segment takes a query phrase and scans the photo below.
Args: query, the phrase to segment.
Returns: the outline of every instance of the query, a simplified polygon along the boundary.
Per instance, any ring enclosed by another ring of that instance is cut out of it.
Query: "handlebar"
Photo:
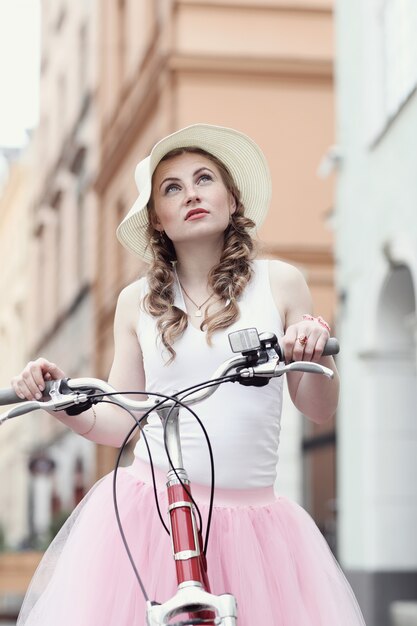
[[[319,364],[308,361],[298,361],[287,364],[282,363],[282,354],[275,335],[268,333],[257,334],[256,329],[246,329],[232,333],[229,337],[232,349],[236,351],[233,345],[237,345],[232,339],[237,339],[241,353],[232,357],[220,365],[208,382],[201,384],[201,388],[191,393],[182,391],[176,392],[173,398],[163,400],[163,408],[170,408],[176,404],[175,398],[191,406],[211,396],[225,379],[247,385],[261,386],[267,384],[271,378],[279,377],[286,373],[295,371],[321,374],[333,379],[333,371]],[[132,400],[116,390],[103,380],[92,378],[75,378],[59,380],[46,381],[43,395],[44,401],[24,401],[16,395],[13,389],[0,389],[0,405],[19,404],[0,416],[0,424],[9,419],[38,409],[63,410],[81,403],[87,402],[97,392],[104,395],[110,395],[113,402],[131,411],[145,412],[153,409],[162,399],[153,397],[145,400]],[[330,338],[327,343],[323,354],[329,355],[339,353],[338,339]],[[136,392],[146,396],[146,391]],[[250,344],[247,340],[251,331]]]

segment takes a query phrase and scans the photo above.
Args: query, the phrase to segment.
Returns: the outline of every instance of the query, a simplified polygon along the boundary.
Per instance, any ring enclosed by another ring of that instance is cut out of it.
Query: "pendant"
[[[197,309],[195,313],[194,314],[195,317],[202,317],[202,313],[200,309]]]

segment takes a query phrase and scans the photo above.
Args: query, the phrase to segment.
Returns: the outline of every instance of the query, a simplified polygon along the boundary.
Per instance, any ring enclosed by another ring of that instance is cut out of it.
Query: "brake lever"
[[[75,392],[68,394],[62,394],[60,390],[61,380],[57,380],[50,383],[49,394],[52,400],[44,401],[30,401],[24,402],[8,410],[0,415],[0,425],[1,425],[8,420],[39,409],[57,411],[64,410],[72,406],[89,401],[88,400],[88,394]]]
[[[263,379],[269,379],[276,376],[279,376],[278,372],[280,363],[278,355],[274,357],[265,362],[251,366],[241,368],[238,372],[239,377],[245,381],[249,379],[254,379],[258,378]],[[264,383],[267,384],[267,381]]]
[[[45,404],[38,401],[29,401],[21,404],[8,410],[0,415],[0,426],[6,421],[15,417],[31,412],[40,408]]]
[[[333,370],[322,365],[317,363],[304,361],[295,361],[283,366],[280,370],[280,374],[276,374],[276,376],[280,376],[285,373],[293,371],[297,371],[301,372],[322,374],[323,375],[330,379],[334,379],[334,374]]]
[[[62,400],[36,401],[30,401],[22,403],[17,406],[10,409],[0,415],[0,425],[1,425],[8,420],[34,411],[40,409],[57,411],[64,410],[70,407],[88,400],[88,396],[85,394],[75,394],[71,395],[62,396]]]
[[[317,363],[304,361],[297,361],[284,365],[281,364],[278,356],[277,356],[264,363],[258,365],[242,368],[238,373],[241,378],[248,379],[259,377],[260,378],[266,378],[279,377],[288,372],[295,371],[310,373],[315,373],[323,375],[330,379],[334,378],[334,373],[331,369]]]
[[[64,410],[73,406],[87,402],[89,399],[88,393],[76,392],[72,391],[69,393],[62,393],[61,389],[64,382],[65,384],[65,388],[70,389],[67,384],[67,379],[63,380],[59,380],[53,381],[49,391],[49,393],[55,411]],[[46,407],[44,402],[43,404],[42,408]]]

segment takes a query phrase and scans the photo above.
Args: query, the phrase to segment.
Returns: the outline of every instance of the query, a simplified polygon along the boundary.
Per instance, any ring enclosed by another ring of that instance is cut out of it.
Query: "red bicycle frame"
[[[184,470],[177,468],[176,472],[180,477],[181,483],[173,471],[169,473],[167,486],[172,546],[175,561],[178,586],[191,581],[199,582],[206,590],[210,591],[207,573],[207,564],[203,550],[201,533],[197,527],[193,504],[190,495],[190,483],[184,474]]]
[[[168,507],[170,523],[173,555],[175,562],[178,587],[193,585],[200,585],[203,590],[210,592],[210,587],[207,572],[207,563],[203,549],[203,543],[201,533],[197,526],[194,508],[190,495],[190,483],[183,469],[176,468],[176,472],[169,472],[167,485],[168,499]],[[197,613],[190,613],[189,617],[196,617],[207,620],[216,617],[212,611],[201,611]],[[208,626],[214,626],[214,621],[207,621]]]
[[[147,617],[149,626],[158,626],[169,623],[169,619],[178,615],[187,615],[187,619],[195,619],[210,626],[221,623],[225,626],[236,626],[237,610],[235,598],[229,594],[215,596],[211,594],[207,571],[207,565],[201,533],[198,527],[191,495],[190,482],[183,466],[179,429],[179,407],[172,407],[168,409],[157,409],[164,426],[167,450],[172,466],[167,476],[168,510],[173,557],[175,561],[178,588],[177,593],[172,599],[162,605],[148,605]]]

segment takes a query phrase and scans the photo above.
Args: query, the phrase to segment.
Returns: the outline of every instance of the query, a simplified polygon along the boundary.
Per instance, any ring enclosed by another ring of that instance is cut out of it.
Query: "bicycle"
[[[237,626],[237,605],[235,597],[228,592],[218,596],[211,593],[207,574],[206,549],[203,545],[201,522],[199,527],[197,523],[198,508],[192,496],[190,481],[183,465],[179,423],[179,407],[188,408],[210,396],[225,382],[236,382],[246,385],[264,386],[271,379],[292,371],[316,373],[332,378],[332,370],[313,362],[302,361],[285,364],[276,336],[270,333],[259,334],[254,327],[230,333],[229,340],[232,352],[237,354],[220,365],[210,380],[188,389],[177,391],[171,396],[152,394],[159,397],[138,401],[127,398],[104,381],[92,378],[65,379],[47,382],[43,397],[51,399],[42,401],[23,401],[10,389],[0,390],[0,405],[20,403],[0,416],[0,425],[12,418],[40,409],[64,410],[75,405],[103,401],[107,399],[130,412],[139,411],[144,414],[138,419],[133,416],[135,423],[125,440],[125,444],[137,427],[142,428],[148,413],[156,410],[163,422],[165,444],[170,468],[167,475],[168,516],[173,556],[176,566],[177,590],[174,596],[160,604],[149,599],[126,542],[118,515],[116,497],[115,504],[119,526],[126,549],[146,601],[146,626],[174,626],[172,619],[187,615],[187,619],[175,622],[175,626],[189,626],[201,624],[228,626]],[[338,340],[330,337],[324,351],[324,355],[334,355],[339,352]],[[210,509],[212,509],[214,484],[212,483]],[[206,535],[207,542],[210,522],[208,520]],[[113,479],[116,483],[117,464]],[[135,392],[144,396],[146,391]]]

